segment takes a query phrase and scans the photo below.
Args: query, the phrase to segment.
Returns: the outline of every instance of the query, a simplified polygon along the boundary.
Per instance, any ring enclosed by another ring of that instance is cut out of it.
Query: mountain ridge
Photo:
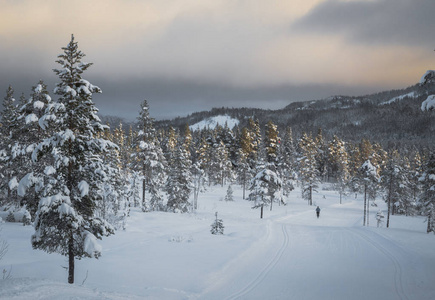
[[[431,94],[435,94],[435,84],[424,86],[416,84],[403,89],[392,90],[360,96],[353,96],[337,95],[328,97],[324,99],[293,102],[281,109],[265,109],[244,107],[240,108],[232,108],[226,107],[214,108],[208,111],[193,112],[187,116],[166,120],[157,120],[154,124],[157,129],[166,129],[171,126],[183,132],[186,125],[194,125],[209,118],[226,115],[231,118],[239,120],[238,128],[242,128],[247,125],[248,119],[251,118],[258,121],[262,130],[267,122],[271,121],[278,126],[278,130],[283,133],[286,127],[291,127],[295,138],[305,132],[316,135],[318,130],[322,129],[325,138],[330,139],[335,135],[349,142],[358,142],[364,138],[379,143],[387,149],[402,146],[422,148],[430,148],[435,146],[435,116],[433,111],[427,112],[421,111],[421,103]]]

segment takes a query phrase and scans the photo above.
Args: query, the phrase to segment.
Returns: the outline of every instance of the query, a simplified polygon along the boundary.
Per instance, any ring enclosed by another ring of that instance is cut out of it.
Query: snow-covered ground
[[[370,227],[362,227],[362,198],[347,197],[340,206],[338,193],[321,190],[315,195],[315,204],[322,208],[319,220],[315,217],[314,206],[309,206],[301,199],[299,190],[293,191],[288,205],[264,209],[263,220],[258,209],[251,209],[249,201],[241,200],[241,189],[233,185],[235,202],[224,202],[227,187],[213,187],[200,196],[198,210],[195,214],[151,213],[132,211],[127,229],[102,240],[103,251],[100,259],[83,259],[76,262],[75,285],[67,285],[66,258],[56,254],[49,254],[31,248],[30,239],[33,230],[18,223],[5,223],[0,237],[9,243],[8,252],[0,262],[0,270],[6,269],[11,272],[11,278],[0,282],[0,299],[297,299],[420,299],[435,299],[435,236],[426,234],[424,218],[392,216],[390,229],[376,227],[375,215],[378,209],[373,208],[370,213]],[[224,235],[212,235],[209,229],[215,218],[215,211],[225,226]],[[379,201],[380,208],[385,209],[384,205]]]
[[[190,130],[194,131],[208,128],[212,130],[216,128],[217,124],[223,127],[227,124],[228,128],[233,129],[234,127],[235,126],[239,124],[239,120],[237,119],[231,118],[230,116],[226,115],[220,115],[208,118],[207,118],[197,123],[190,126],[189,125]]]

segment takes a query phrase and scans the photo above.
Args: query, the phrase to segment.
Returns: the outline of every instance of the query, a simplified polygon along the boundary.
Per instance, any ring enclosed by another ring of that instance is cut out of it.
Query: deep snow
[[[339,195],[333,191],[321,190],[315,195],[315,204],[322,208],[319,220],[315,216],[315,206],[309,206],[301,199],[299,190],[293,191],[286,206],[274,205],[272,212],[265,207],[263,220],[259,210],[250,208],[252,203],[241,199],[241,188],[233,186],[235,202],[223,202],[228,187],[212,187],[204,194],[200,195],[198,212],[191,214],[180,214],[157,212],[149,213],[133,210],[126,229],[102,240],[103,251],[100,259],[83,259],[76,262],[75,285],[67,285],[66,258],[56,254],[49,254],[31,248],[30,237],[34,228],[17,223],[4,223],[0,237],[9,243],[8,252],[0,262],[0,270],[10,270],[12,279],[0,280],[0,299],[298,299],[429,299],[435,299],[435,236],[426,234],[423,217],[392,216],[389,228],[376,228],[375,214],[380,207],[385,211],[385,205],[378,200],[379,208],[370,207],[370,227],[362,227],[362,196],[356,198],[349,196],[339,205]],[[224,235],[212,235],[209,228],[215,219],[215,211],[225,226]]]

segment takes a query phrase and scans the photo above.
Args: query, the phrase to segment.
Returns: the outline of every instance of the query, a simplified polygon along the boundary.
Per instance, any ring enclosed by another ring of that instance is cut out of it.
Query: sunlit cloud
[[[262,95],[259,89],[264,88],[273,100],[279,98],[282,103],[301,99],[284,93],[294,87],[318,86],[318,95],[326,97],[333,90],[325,86],[343,87],[344,91],[360,91],[371,86],[373,90],[398,88],[414,84],[427,69],[434,68],[434,13],[435,3],[431,0],[302,0],[288,1],[180,0],[176,1],[158,0],[78,0],[70,1],[48,0],[0,0],[0,60],[2,64],[0,71],[0,88],[6,89],[9,82],[20,87],[29,84],[24,78],[35,77],[33,84],[40,79],[55,80],[53,73],[56,57],[74,34],[82,51],[87,54],[86,60],[95,64],[87,73],[94,80],[134,88],[133,83],[137,83],[136,91],[122,97],[137,104],[148,95],[143,87],[152,82],[161,89],[179,88],[176,101],[186,103],[194,97],[197,105],[202,102],[208,108],[214,100],[211,94],[224,89],[233,92],[234,99],[254,98],[248,89]],[[156,100],[170,102],[174,94],[153,90]],[[103,93],[109,104],[117,99],[114,93]],[[231,98],[231,93],[224,93],[222,97]],[[209,87],[208,92],[199,86]],[[30,87],[24,87],[25,93]]]

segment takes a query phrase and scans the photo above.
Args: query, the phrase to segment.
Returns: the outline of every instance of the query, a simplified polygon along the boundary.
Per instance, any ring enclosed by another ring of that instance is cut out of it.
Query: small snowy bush
[[[380,209],[377,213],[376,217],[377,223],[377,227],[382,227],[384,216],[382,211]]]
[[[234,201],[233,195],[233,191],[231,185],[229,185],[227,191],[227,193],[225,197],[225,201]]]
[[[185,241],[190,242],[191,242],[193,241],[193,237],[191,236],[190,235],[187,239],[185,236],[181,235],[176,235],[178,236],[172,236],[169,240],[169,242],[175,242],[180,243]]]
[[[215,235],[219,234],[223,234],[224,232],[224,227],[222,219],[218,219],[217,216],[217,211],[216,214],[216,219],[211,226],[211,233]]]
[[[31,225],[31,216],[29,212],[30,211],[25,210],[25,211],[23,215],[22,222],[23,222],[23,226],[30,225]]]
[[[13,212],[11,211],[9,211],[8,216],[6,218],[6,222],[15,222],[15,218]]]

